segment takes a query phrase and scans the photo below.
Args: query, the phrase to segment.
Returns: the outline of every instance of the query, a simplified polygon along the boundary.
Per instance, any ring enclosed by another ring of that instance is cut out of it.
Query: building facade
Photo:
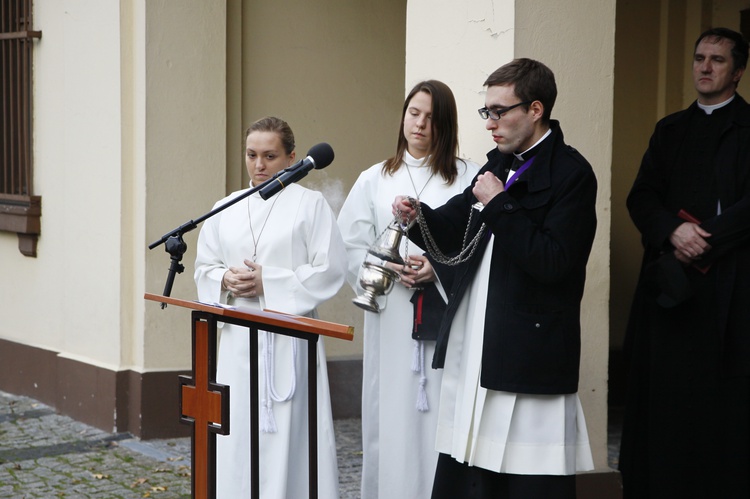
[[[433,78],[446,82],[457,96],[462,155],[481,164],[493,144],[475,110],[484,104],[482,81],[496,68],[518,56],[543,60],[556,73],[559,95],[552,117],[563,122],[567,142],[579,149],[593,165],[599,181],[598,231],[590,261],[583,310],[583,348],[580,390],[599,476],[614,475],[607,464],[608,382],[622,377],[609,364],[610,351],[618,353],[640,256],[640,243],[623,205],[656,119],[694,100],[689,71],[693,40],[703,29],[716,24],[739,30],[748,1],[486,0],[384,0],[376,3],[359,0],[34,0],[32,20],[9,27],[32,51],[29,122],[32,177],[24,196],[39,203],[18,208],[14,194],[0,197],[0,260],[6,278],[0,281],[0,390],[32,396],[77,419],[109,431],[128,431],[144,439],[185,434],[187,428],[178,423],[178,375],[190,370],[190,316],[185,310],[144,301],[144,293],[162,293],[171,259],[162,246],[150,251],[147,246],[169,231],[209,211],[215,200],[247,184],[242,143],[244,127],[261,116],[278,115],[295,129],[299,156],[317,142],[330,142],[337,157],[328,169],[312,172],[302,183],[323,192],[336,211],[359,172],[394,153],[403,96],[416,81]],[[351,343],[327,341],[335,411],[345,415],[357,414],[362,338]],[[351,305],[352,291],[345,289],[321,310],[324,319],[362,328],[361,310]],[[185,272],[177,276],[171,296],[196,299],[192,276],[197,230],[186,234]],[[16,225],[17,210],[38,226]],[[8,169],[18,158],[5,154],[0,169]],[[17,0],[2,0],[4,9]]]

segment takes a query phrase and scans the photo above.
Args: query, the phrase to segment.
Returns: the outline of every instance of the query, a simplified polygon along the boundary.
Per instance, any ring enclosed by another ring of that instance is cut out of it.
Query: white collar
[[[551,133],[551,128],[549,128],[545,134],[529,148],[521,153],[513,153],[515,157],[519,159],[520,161],[524,161],[523,155],[534,148],[535,147],[548,137]]]
[[[428,165],[430,156],[426,156],[420,159],[415,158],[407,151],[409,150],[404,150],[403,161],[408,166],[418,167]]]
[[[730,98],[725,101],[718,104],[710,105],[701,104],[700,102],[697,102],[698,107],[704,111],[707,115],[711,115],[714,110],[721,108],[727,105],[735,98],[736,94],[733,94]]]

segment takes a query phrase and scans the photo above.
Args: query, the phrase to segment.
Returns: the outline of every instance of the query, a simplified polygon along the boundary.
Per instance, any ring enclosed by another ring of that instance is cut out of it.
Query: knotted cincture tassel
[[[277,433],[277,428],[272,404],[274,403],[269,399],[265,397],[262,401],[261,416],[260,426],[263,433]]]
[[[429,406],[425,386],[427,381],[424,364],[424,342],[419,340],[414,340],[414,345],[411,370],[420,376],[417,395],[416,409],[421,412],[429,412]]]

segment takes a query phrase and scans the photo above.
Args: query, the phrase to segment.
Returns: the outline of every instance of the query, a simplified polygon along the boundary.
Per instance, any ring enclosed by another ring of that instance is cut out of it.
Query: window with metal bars
[[[36,256],[37,239],[40,232],[41,197],[33,194],[32,124],[32,53],[34,39],[41,39],[41,32],[32,30],[32,0],[0,0],[0,230],[17,233],[19,249],[25,256]]]

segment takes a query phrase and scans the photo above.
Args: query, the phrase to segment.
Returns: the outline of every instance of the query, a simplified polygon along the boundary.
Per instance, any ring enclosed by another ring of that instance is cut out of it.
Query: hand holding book
[[[678,212],[679,217],[688,222],[700,225],[700,220],[699,220],[683,209]],[[702,265],[698,262],[694,262],[690,265],[703,274],[707,273],[711,266],[710,264],[706,265]]]

